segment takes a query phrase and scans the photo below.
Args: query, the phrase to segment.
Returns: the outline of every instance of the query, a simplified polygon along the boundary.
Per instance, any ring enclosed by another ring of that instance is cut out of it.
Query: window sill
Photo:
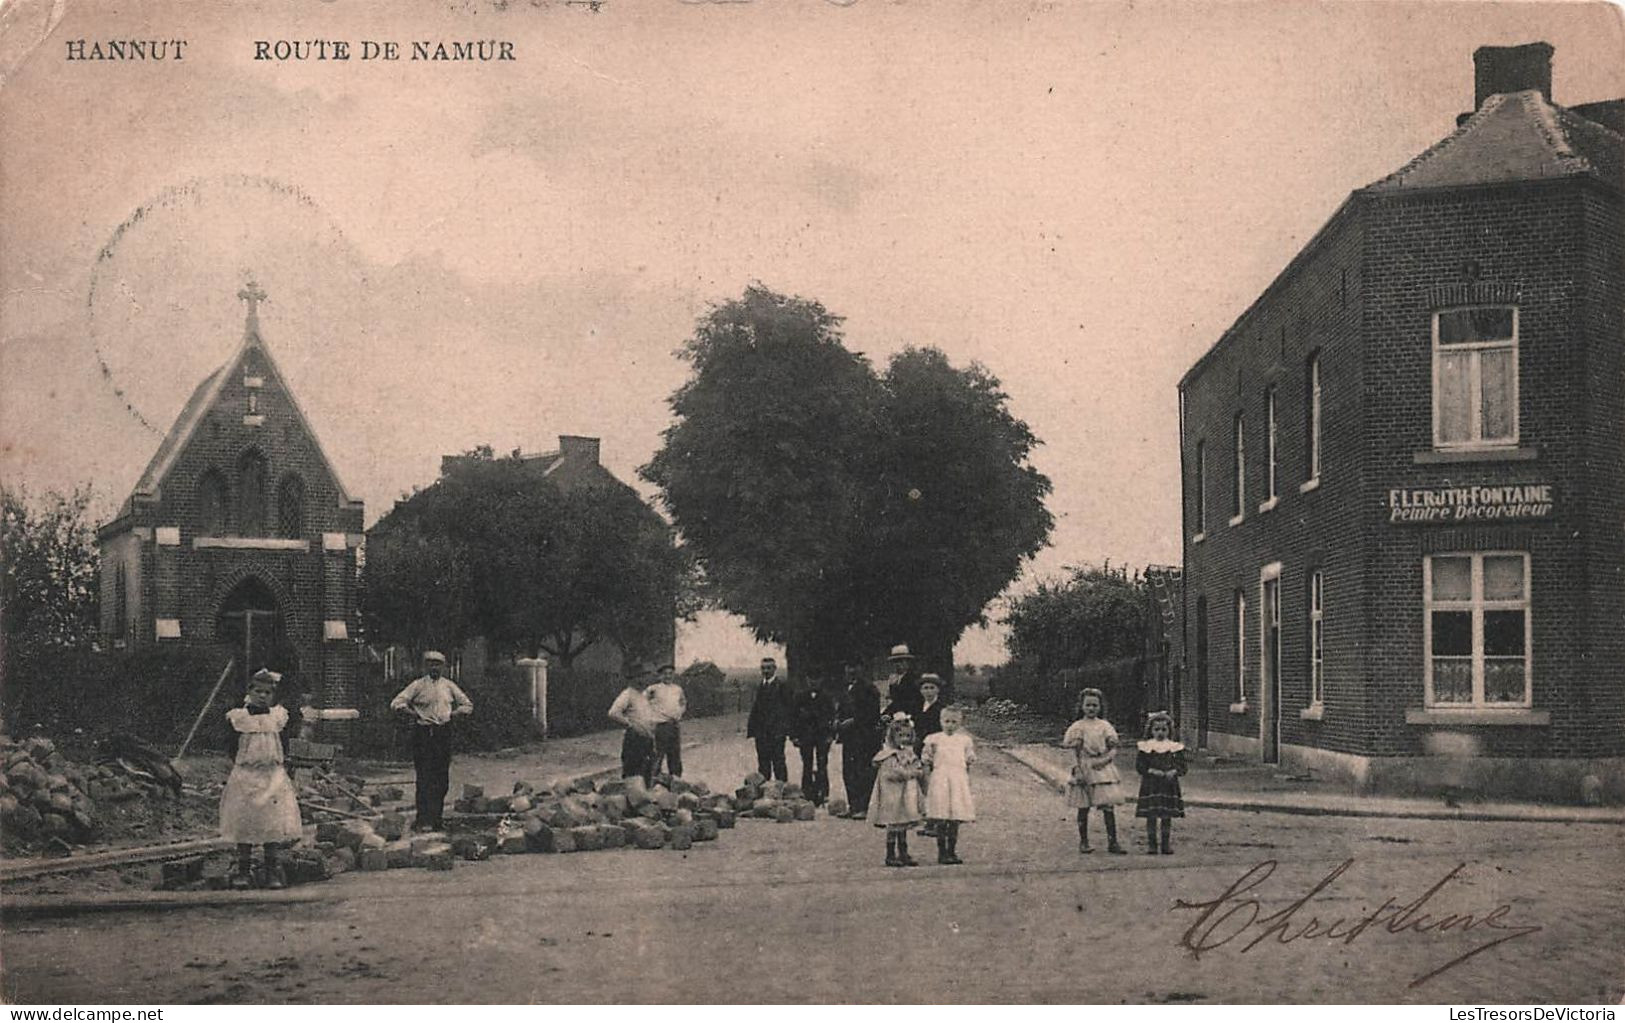
[[[1231,714],[1241,715],[1247,713],[1248,709],[1248,704],[1244,701],[1230,704],[1228,709]]]
[[[1266,513],[1277,507],[1279,503],[1279,496],[1275,496],[1258,505],[1258,513]]]
[[[1301,484],[1298,489],[1300,493],[1308,493],[1319,489],[1321,482],[1321,478],[1317,476],[1308,480]]]
[[[1245,513],[1238,513],[1230,518],[1228,521],[1228,525],[1232,527],[1239,525],[1245,520]]]
[[[1440,449],[1415,452],[1413,456],[1413,464],[1423,465],[1432,464],[1451,464],[1481,462],[1533,461],[1539,458],[1540,453],[1537,447],[1497,447]]]
[[[1205,539],[1205,532],[1200,532],[1192,536],[1191,541],[1192,544],[1201,544]]]
[[[1405,720],[1408,725],[1480,725],[1503,726],[1550,726],[1550,711],[1525,708],[1512,708],[1500,709],[1484,707],[1455,709],[1433,708],[1406,708]]]
[[[1324,713],[1324,705],[1321,703],[1316,703],[1299,710],[1299,719],[1310,721],[1319,721],[1323,719]]]

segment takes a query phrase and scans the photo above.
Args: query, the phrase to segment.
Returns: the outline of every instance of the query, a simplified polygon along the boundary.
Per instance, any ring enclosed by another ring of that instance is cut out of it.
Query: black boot
[[[887,866],[901,866],[896,853],[897,841],[897,834],[889,829],[887,832],[887,850],[885,864]]]
[[[1108,852],[1114,854],[1126,854],[1126,850],[1118,843],[1115,814],[1110,808],[1102,810],[1108,837]]]
[[[947,827],[939,825],[936,831],[936,840],[939,864],[948,864],[952,862],[949,853]]]
[[[906,829],[898,833],[898,861],[901,866],[907,867],[911,867],[919,865],[917,861],[910,856],[907,845],[907,832]]]
[[[1079,838],[1078,850],[1080,854],[1086,854],[1094,851],[1089,842],[1088,831],[1088,809],[1079,809],[1077,823]]]
[[[1158,850],[1157,833],[1157,822],[1155,818],[1146,818],[1146,837],[1147,847],[1146,852],[1149,854],[1157,854]]]
[[[1173,850],[1171,844],[1171,819],[1165,818],[1161,821],[1161,854],[1172,854]]]
[[[946,824],[947,832],[947,863],[956,865],[964,862],[957,855],[957,841],[960,825],[958,821],[951,821]]]

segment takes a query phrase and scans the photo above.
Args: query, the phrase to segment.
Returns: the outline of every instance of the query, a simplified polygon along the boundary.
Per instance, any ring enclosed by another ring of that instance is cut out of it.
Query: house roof
[[[1369,185],[1367,192],[1390,193],[1407,189],[1449,187],[1591,175],[1617,188],[1621,187],[1625,156],[1625,139],[1610,128],[1548,101],[1538,89],[1489,96],[1456,130],[1393,173]]]
[[[353,503],[336,471],[270,351],[260,336],[257,314],[251,309],[247,318],[242,341],[229,359],[200,383],[188,399],[170,430],[165,436],[120,509],[119,518],[130,511],[137,496],[155,498],[166,476],[218,397],[224,384],[242,363],[249,350],[258,350],[265,365],[264,374],[274,377],[280,384],[295,418],[314,446],[337,491],[340,505]]]

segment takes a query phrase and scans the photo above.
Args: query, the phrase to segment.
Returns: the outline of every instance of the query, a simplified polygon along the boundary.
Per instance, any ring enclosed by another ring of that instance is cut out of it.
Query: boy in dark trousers
[[[879,752],[883,741],[879,692],[871,682],[864,678],[856,667],[847,667],[847,686],[839,701],[837,727],[839,740],[843,748],[842,758],[843,780],[850,808],[849,817],[859,819],[866,817],[875,778],[874,755]]]
[[[791,737],[802,755],[802,795],[820,807],[828,797],[828,760],[835,729],[836,708],[834,695],[827,689],[819,676],[813,675],[797,697],[795,703],[795,731]]]

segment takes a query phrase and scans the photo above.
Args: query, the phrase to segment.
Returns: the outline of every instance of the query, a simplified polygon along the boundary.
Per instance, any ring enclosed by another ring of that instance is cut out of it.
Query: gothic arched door
[[[216,615],[215,635],[218,641],[230,647],[238,666],[235,672],[236,680],[245,688],[249,677],[263,666],[283,674],[295,670],[297,656],[287,639],[281,611],[274,593],[262,580],[249,576],[231,590],[222,601]]]

